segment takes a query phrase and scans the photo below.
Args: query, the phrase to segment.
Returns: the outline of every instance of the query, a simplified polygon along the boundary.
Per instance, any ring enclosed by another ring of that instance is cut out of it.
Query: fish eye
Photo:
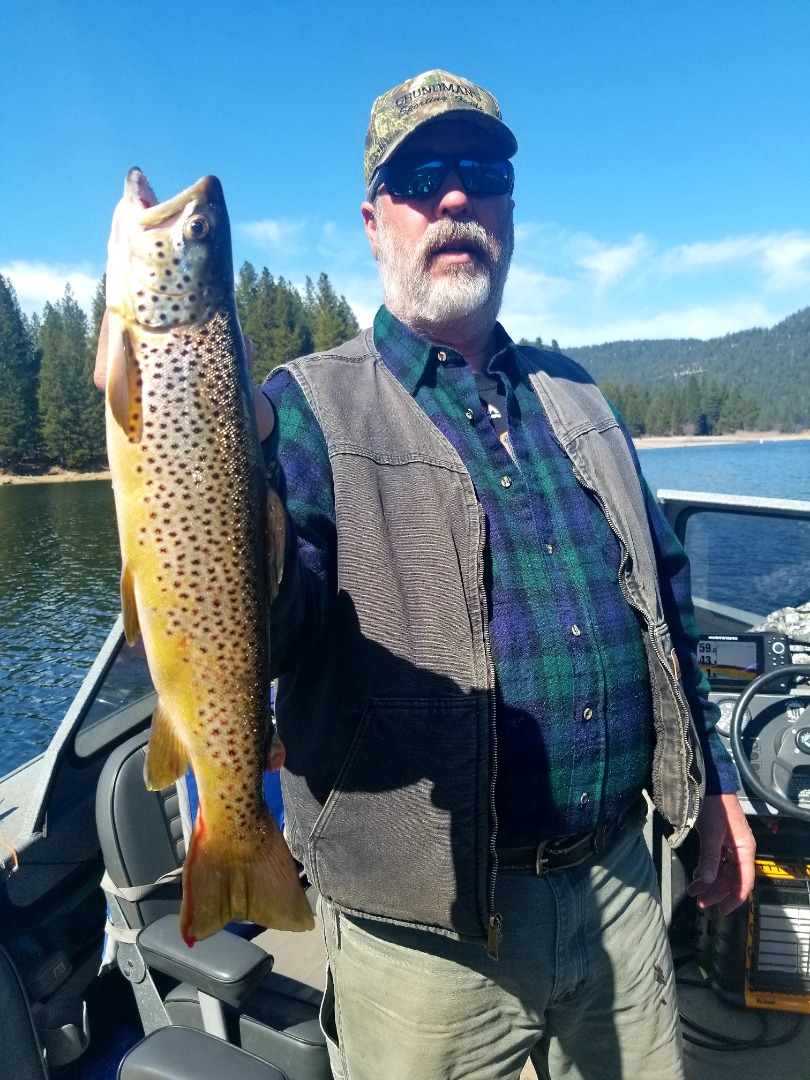
[[[194,240],[201,240],[210,232],[210,224],[204,216],[195,216],[188,219],[184,225],[183,229],[183,233],[186,238]]]

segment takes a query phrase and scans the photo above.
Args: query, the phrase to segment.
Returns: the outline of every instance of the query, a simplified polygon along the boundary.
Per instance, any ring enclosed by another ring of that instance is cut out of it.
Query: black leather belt
[[[539,875],[576,866],[584,862],[593,855],[601,853],[615,832],[625,825],[629,812],[590,833],[546,840],[537,845],[507,848],[495,848],[499,867],[505,869],[530,870]]]

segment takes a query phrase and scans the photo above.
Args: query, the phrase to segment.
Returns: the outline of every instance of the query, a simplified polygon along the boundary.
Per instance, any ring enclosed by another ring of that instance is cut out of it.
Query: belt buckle
[[[544,852],[549,840],[547,839],[538,844],[535,860],[535,871],[536,875],[541,876],[547,869],[548,857],[544,857]]]

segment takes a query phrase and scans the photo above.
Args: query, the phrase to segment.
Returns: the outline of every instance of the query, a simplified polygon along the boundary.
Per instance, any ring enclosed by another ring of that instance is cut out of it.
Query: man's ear
[[[361,205],[361,212],[363,219],[365,229],[375,260],[377,257],[377,213],[373,204],[365,200]]]

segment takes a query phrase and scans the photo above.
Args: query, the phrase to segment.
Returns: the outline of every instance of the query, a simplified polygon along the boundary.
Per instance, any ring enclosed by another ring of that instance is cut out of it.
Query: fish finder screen
[[[710,682],[744,683],[753,681],[760,672],[757,645],[756,641],[746,640],[704,640],[698,643],[698,663]]]

